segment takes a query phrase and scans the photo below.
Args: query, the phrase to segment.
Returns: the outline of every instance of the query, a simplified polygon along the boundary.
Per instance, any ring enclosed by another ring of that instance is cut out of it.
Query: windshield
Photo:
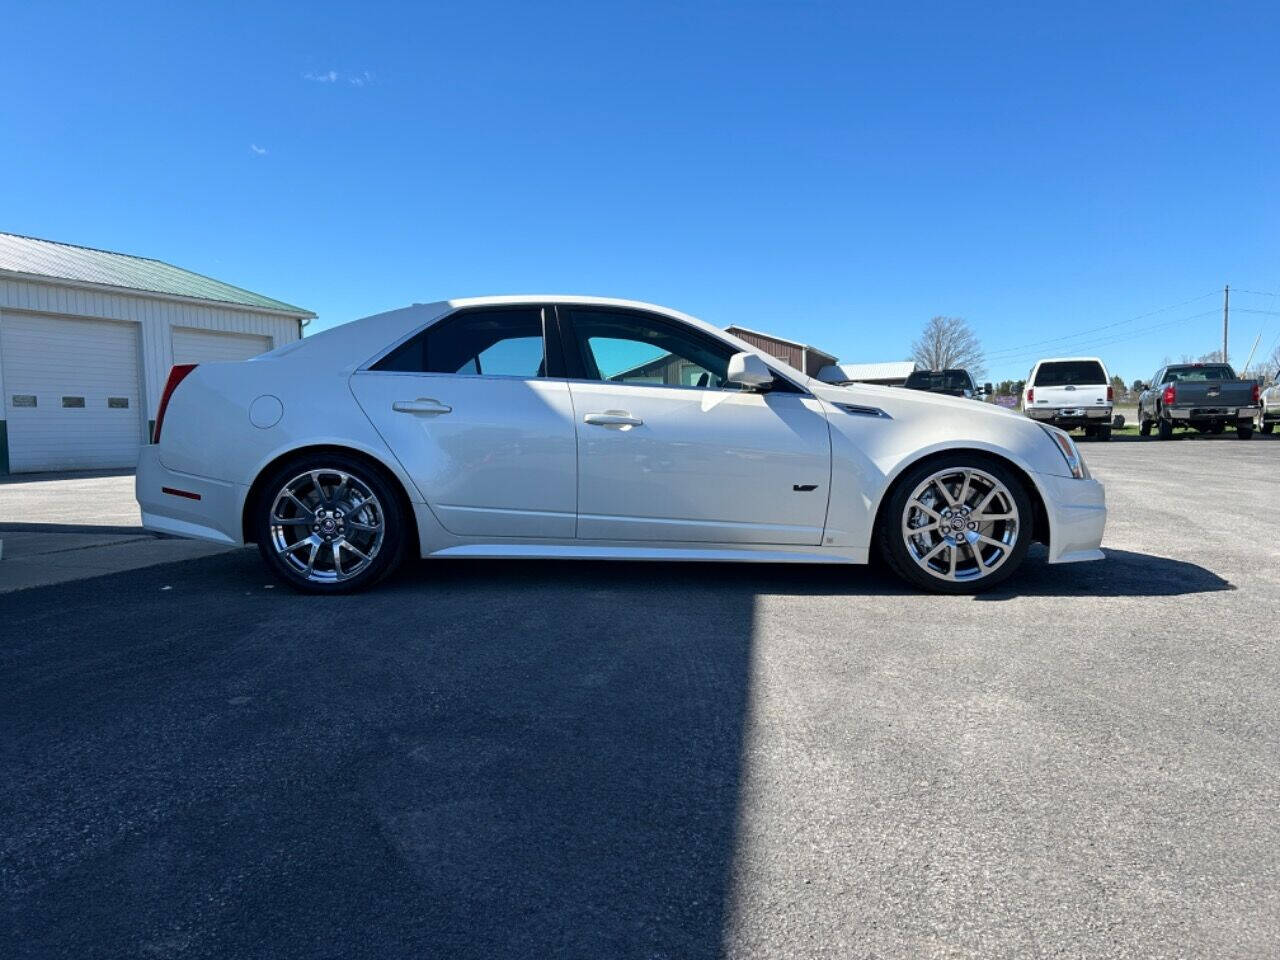
[[[1231,380],[1236,379],[1235,372],[1228,365],[1200,365],[1192,367],[1174,367],[1167,370],[1163,382],[1206,381]]]
[[[1095,385],[1107,383],[1107,378],[1101,364],[1094,360],[1049,361],[1040,365],[1032,385],[1045,387],[1075,385]]]
[[[904,385],[906,388],[934,392],[954,392],[959,393],[973,388],[973,383],[966,370],[945,370],[943,371],[915,371],[909,375]]]

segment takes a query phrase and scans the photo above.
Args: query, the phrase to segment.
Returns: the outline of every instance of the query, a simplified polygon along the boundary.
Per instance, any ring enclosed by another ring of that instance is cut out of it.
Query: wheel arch
[[[957,455],[971,455],[995,462],[1009,470],[1022,482],[1025,491],[1032,504],[1032,540],[1049,546],[1052,533],[1051,526],[1043,495],[1030,470],[1009,457],[981,446],[968,446],[931,451],[899,464],[887,479],[876,507],[872,526],[873,538],[879,536],[887,503],[908,472],[916,467],[946,460]]]
[[[418,548],[418,533],[413,500],[403,480],[393,467],[371,452],[357,447],[336,443],[316,443],[291,448],[278,454],[259,468],[246,494],[241,511],[241,524],[243,540],[246,544],[255,542],[253,531],[252,516],[264,492],[266,479],[282,465],[290,460],[310,455],[339,454],[364,462],[387,482],[395,494],[406,519],[407,547],[415,552]]]

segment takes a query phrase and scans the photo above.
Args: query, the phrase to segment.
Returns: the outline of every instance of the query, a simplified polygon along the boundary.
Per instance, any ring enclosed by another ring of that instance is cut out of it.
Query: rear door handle
[[[643,424],[643,420],[632,416],[624,412],[609,411],[602,413],[589,413],[584,416],[584,423],[594,425],[623,427],[632,426],[639,426]]]
[[[419,398],[415,400],[402,400],[393,402],[392,407],[393,411],[397,412],[422,415],[438,415],[451,413],[452,407],[437,400],[429,398]]]

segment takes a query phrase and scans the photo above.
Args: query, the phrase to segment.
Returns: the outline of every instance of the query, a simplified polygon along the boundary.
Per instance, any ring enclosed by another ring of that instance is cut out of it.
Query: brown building
[[[726,328],[727,332],[745,341],[765,353],[803,372],[812,377],[816,377],[822,368],[836,364],[837,360],[835,356],[809,345],[734,325]]]

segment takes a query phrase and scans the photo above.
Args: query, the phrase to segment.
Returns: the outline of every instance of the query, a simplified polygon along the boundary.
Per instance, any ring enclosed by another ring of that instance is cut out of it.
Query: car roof
[[[425,325],[463,308],[544,304],[552,303],[632,309],[650,312],[683,322],[762,358],[766,364],[802,386],[809,381],[808,375],[721,328],[672,308],[644,301],[596,296],[555,294],[517,294],[456,298],[428,303],[419,303],[330,327],[260,357],[264,359],[304,355],[315,358],[325,354],[353,368],[369,357],[362,349],[370,344],[380,349],[408,336]]]

